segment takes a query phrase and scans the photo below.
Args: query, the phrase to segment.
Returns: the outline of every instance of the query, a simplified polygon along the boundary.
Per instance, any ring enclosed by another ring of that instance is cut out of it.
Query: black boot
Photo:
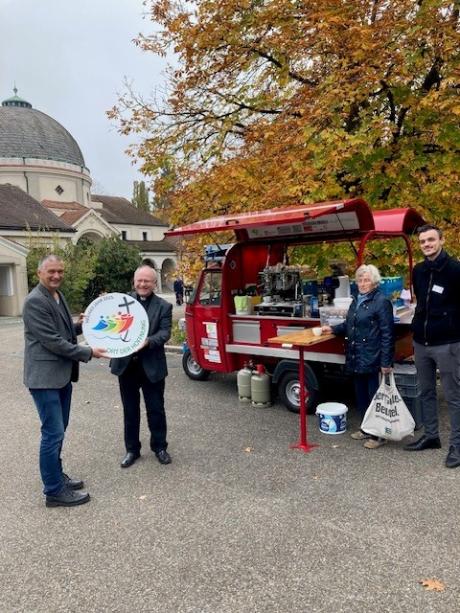
[[[79,490],[83,488],[84,487],[84,483],[82,480],[76,479],[71,478],[70,476],[65,473],[63,473],[64,485],[65,486],[73,490]]]
[[[89,493],[82,491],[76,491],[66,487],[64,487],[59,494],[53,495],[46,495],[46,507],[52,507],[63,506],[67,507],[80,505],[89,502],[90,498]]]
[[[445,463],[446,467],[450,468],[454,468],[460,466],[460,447],[450,446],[448,454]]]

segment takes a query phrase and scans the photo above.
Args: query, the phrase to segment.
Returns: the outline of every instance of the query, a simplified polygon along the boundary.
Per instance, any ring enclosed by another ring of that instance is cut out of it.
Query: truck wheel
[[[287,371],[282,377],[278,385],[278,391],[281,400],[288,410],[295,413],[299,413],[300,409],[300,385],[298,373],[294,371]],[[307,386],[305,390],[306,396],[306,409],[308,414],[314,414],[318,402],[319,392],[313,389],[308,389]]]
[[[202,368],[194,359],[189,349],[183,353],[182,362],[183,369],[188,377],[193,380],[202,381],[208,379],[210,371]]]

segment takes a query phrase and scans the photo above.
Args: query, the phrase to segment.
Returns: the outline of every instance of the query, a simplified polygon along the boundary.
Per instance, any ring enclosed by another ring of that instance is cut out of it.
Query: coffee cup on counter
[[[313,335],[318,337],[322,335],[322,328],[320,327],[314,327],[312,328],[311,328]]]

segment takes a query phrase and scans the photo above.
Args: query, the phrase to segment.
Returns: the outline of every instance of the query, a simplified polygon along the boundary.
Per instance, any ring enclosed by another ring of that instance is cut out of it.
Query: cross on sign
[[[127,315],[128,314],[130,314],[129,305],[134,304],[135,301],[133,300],[132,299],[129,303],[126,297],[123,297],[123,302],[117,306],[121,308],[126,308]]]

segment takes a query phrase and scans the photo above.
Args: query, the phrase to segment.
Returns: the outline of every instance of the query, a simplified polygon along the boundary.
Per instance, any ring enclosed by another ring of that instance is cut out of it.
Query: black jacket
[[[443,250],[434,261],[426,259],[415,266],[413,272],[413,285],[417,303],[412,324],[414,340],[418,343],[426,345],[441,345],[460,341],[460,262],[450,256]]]
[[[332,327],[334,334],[345,334],[346,342],[346,368],[348,372],[361,374],[377,372],[383,367],[392,366],[394,354],[394,326],[393,309],[391,303],[377,287],[368,296],[357,308],[357,299],[352,300],[345,323]]]
[[[136,354],[131,355],[121,358],[113,358],[110,362],[111,373],[120,376],[124,372],[135,355],[139,361],[150,382],[155,383],[165,378],[168,374],[166,358],[164,346],[171,336],[172,316],[172,305],[163,299],[153,294],[147,308],[147,313],[149,320],[149,329],[147,339],[148,345]],[[130,296],[137,298],[136,293],[132,292]]]

